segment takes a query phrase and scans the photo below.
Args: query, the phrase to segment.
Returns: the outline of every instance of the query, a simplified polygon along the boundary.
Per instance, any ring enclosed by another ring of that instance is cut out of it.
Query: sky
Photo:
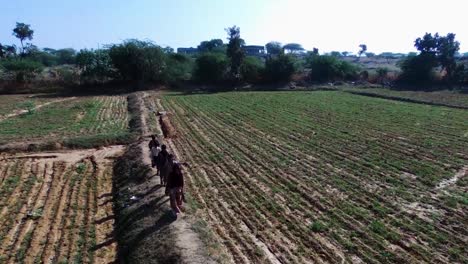
[[[105,44],[118,43],[126,39],[133,38],[153,41],[161,46],[182,47],[196,47],[201,41],[216,38],[226,40],[225,28],[235,25],[240,27],[242,38],[250,45],[263,45],[270,41],[278,41],[282,43],[301,43],[308,51],[318,47],[320,52],[343,51],[358,52],[360,44],[366,44],[369,52],[379,53],[388,51],[405,53],[415,51],[414,40],[427,32],[445,34],[452,32],[456,34],[456,39],[461,43],[460,52],[468,52],[468,19],[465,0],[336,0],[238,0],[232,1],[212,0],[37,0],[0,0],[0,44],[20,44],[11,34],[16,22],[30,24],[35,33],[32,43],[41,48],[98,48]]]

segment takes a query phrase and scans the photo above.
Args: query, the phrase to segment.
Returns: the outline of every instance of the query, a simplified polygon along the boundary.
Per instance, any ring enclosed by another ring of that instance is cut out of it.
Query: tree
[[[411,84],[425,84],[430,83],[433,79],[432,69],[437,66],[437,62],[434,57],[434,56],[428,53],[422,53],[415,56],[409,56],[404,59],[401,64],[402,73],[400,79],[405,82]]]
[[[99,50],[80,50],[76,56],[76,62],[79,67],[82,71],[82,76],[88,79],[97,80],[104,80],[110,76],[114,75],[112,68],[111,60],[109,56],[109,50],[97,49]]]
[[[289,81],[292,75],[296,72],[297,68],[296,58],[289,54],[279,54],[278,56],[267,58],[265,65],[265,76],[268,81],[275,82]]]
[[[57,62],[59,65],[66,64],[75,64],[76,52],[74,49],[70,48],[66,48],[64,49],[55,50],[51,53],[54,54],[56,57],[57,55]]]
[[[209,52],[218,51],[222,50],[224,44],[222,40],[220,39],[213,39],[209,41],[202,41],[198,47],[197,47],[199,52]]]
[[[274,41],[267,43],[265,46],[268,54],[271,55],[278,55],[282,53],[283,51],[281,43]]]
[[[225,54],[219,53],[204,53],[196,59],[194,76],[197,81],[208,83],[216,83],[224,80],[225,78],[228,66],[228,60]]]
[[[109,50],[109,56],[113,65],[118,72],[121,78],[125,80],[137,81],[140,85],[147,81],[161,81],[163,74],[166,69],[166,59],[164,51],[161,47],[151,42],[137,40],[135,39],[125,40],[123,44],[115,45],[111,46]]]
[[[264,64],[259,58],[250,56],[247,56],[244,60],[241,66],[241,71],[242,79],[245,81],[252,83],[258,82],[261,78],[261,76],[264,70]]]
[[[20,40],[22,48],[23,54],[24,52],[24,47],[23,43],[26,39],[30,40],[34,39],[33,38],[34,31],[30,28],[30,25],[22,23],[16,22],[16,26],[13,30],[13,35]]]
[[[313,80],[321,82],[338,80],[345,79],[352,79],[356,77],[357,73],[357,67],[350,63],[333,56],[321,55],[323,56],[313,56],[307,59],[308,66],[311,70],[310,76],[311,80]]]
[[[455,70],[457,66],[456,61],[456,55],[459,49],[460,43],[455,40],[455,34],[451,33],[448,33],[447,36],[441,36],[436,32],[433,37],[431,33],[427,33],[421,38],[417,38],[414,45],[419,52],[420,50],[422,56],[423,55],[428,58],[433,58],[436,62],[446,72],[445,79],[449,81],[453,79]]]
[[[342,52],[343,57],[346,57],[351,54],[351,52],[345,51]]]
[[[370,52],[366,52],[365,54],[367,58],[368,57],[371,58],[375,56],[375,53]]]
[[[364,54],[367,50],[367,45],[365,44],[361,44],[359,45],[360,49],[358,52],[358,56],[361,57],[363,53]]]
[[[332,51],[331,53],[330,51],[330,56],[337,57],[341,57],[342,55],[340,52],[336,51]]]
[[[228,39],[229,41],[227,49],[227,55],[230,59],[230,72],[232,77],[237,81],[241,79],[240,72],[240,68],[244,59],[245,55],[242,47],[244,43],[244,40],[240,38],[240,28],[234,25],[233,27],[225,29],[228,34]]]
[[[289,43],[283,46],[283,48],[284,50],[289,52],[290,53],[299,53],[303,51],[304,51],[304,49],[301,44],[295,43]]]

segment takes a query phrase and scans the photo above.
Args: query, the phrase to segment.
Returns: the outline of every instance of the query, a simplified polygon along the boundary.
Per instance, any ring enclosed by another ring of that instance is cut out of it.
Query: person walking
[[[159,142],[157,142],[152,146],[151,151],[151,161],[153,169],[155,166],[157,170],[156,176],[157,175],[159,175],[159,167],[157,165],[157,161],[159,154],[161,151],[161,147],[159,146]]]
[[[170,199],[170,204],[174,217],[177,217],[177,214],[181,213],[182,206],[184,198],[184,177],[182,172],[181,163],[173,161],[172,169],[167,182],[167,187],[169,191]]]
[[[152,138],[149,143],[148,146],[150,150],[155,146],[159,146],[160,145],[158,140],[156,139],[155,135],[152,135],[151,138]]]
[[[157,157],[156,164],[160,173],[160,177],[161,185],[165,186],[167,182],[167,178],[170,172],[171,167],[169,167],[169,153],[167,152],[167,148],[164,144],[161,146],[161,150],[159,153]]]

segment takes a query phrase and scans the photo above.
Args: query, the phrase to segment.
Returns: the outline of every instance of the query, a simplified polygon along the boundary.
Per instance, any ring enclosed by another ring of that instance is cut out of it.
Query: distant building
[[[199,52],[198,49],[199,48],[195,48],[189,47],[191,48],[179,48],[177,49],[177,53],[190,55],[197,54]]]
[[[251,45],[247,45],[249,46],[243,46],[242,48],[246,55],[249,56],[255,56],[262,57],[266,55],[265,47],[263,46]]]

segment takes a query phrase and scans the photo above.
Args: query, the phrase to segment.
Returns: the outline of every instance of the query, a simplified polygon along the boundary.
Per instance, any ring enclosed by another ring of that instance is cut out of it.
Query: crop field
[[[25,140],[78,137],[79,136],[106,135],[117,135],[127,133],[128,127],[128,121],[127,102],[125,96],[101,96],[97,97],[87,97],[61,101],[48,105],[36,110],[29,111],[23,114],[0,120],[0,142],[20,141]]]
[[[13,113],[16,110],[26,109],[28,105],[34,106],[38,106],[48,102],[51,102],[58,99],[57,98],[41,97],[40,95],[36,96],[26,95],[0,95],[0,106],[1,104],[0,113],[0,119],[2,119],[5,115]]]
[[[178,135],[170,142],[178,150],[180,159],[188,164],[187,186],[195,213],[208,224],[233,262],[240,263],[307,263],[340,263],[344,262],[363,263],[466,263],[468,259],[468,176],[468,111],[457,109],[400,102],[362,96],[336,91],[312,92],[273,92],[223,93],[207,95],[165,95],[161,101],[163,109],[169,112]]]
[[[111,147],[97,151],[89,150],[70,153],[54,153],[3,155],[0,159],[0,263],[109,263],[115,260],[116,254],[116,245],[113,235],[112,186],[112,174],[113,158],[124,148],[120,147]]]
[[[453,106],[455,107],[468,109],[468,94],[458,93],[459,92],[443,91],[426,92],[418,91],[403,91],[393,90],[381,88],[369,88],[365,89],[361,88],[344,88],[344,90],[353,92],[357,92],[372,95],[383,96],[395,98],[400,98],[404,100],[412,100],[421,102],[425,103],[436,104],[440,104],[448,106]]]

